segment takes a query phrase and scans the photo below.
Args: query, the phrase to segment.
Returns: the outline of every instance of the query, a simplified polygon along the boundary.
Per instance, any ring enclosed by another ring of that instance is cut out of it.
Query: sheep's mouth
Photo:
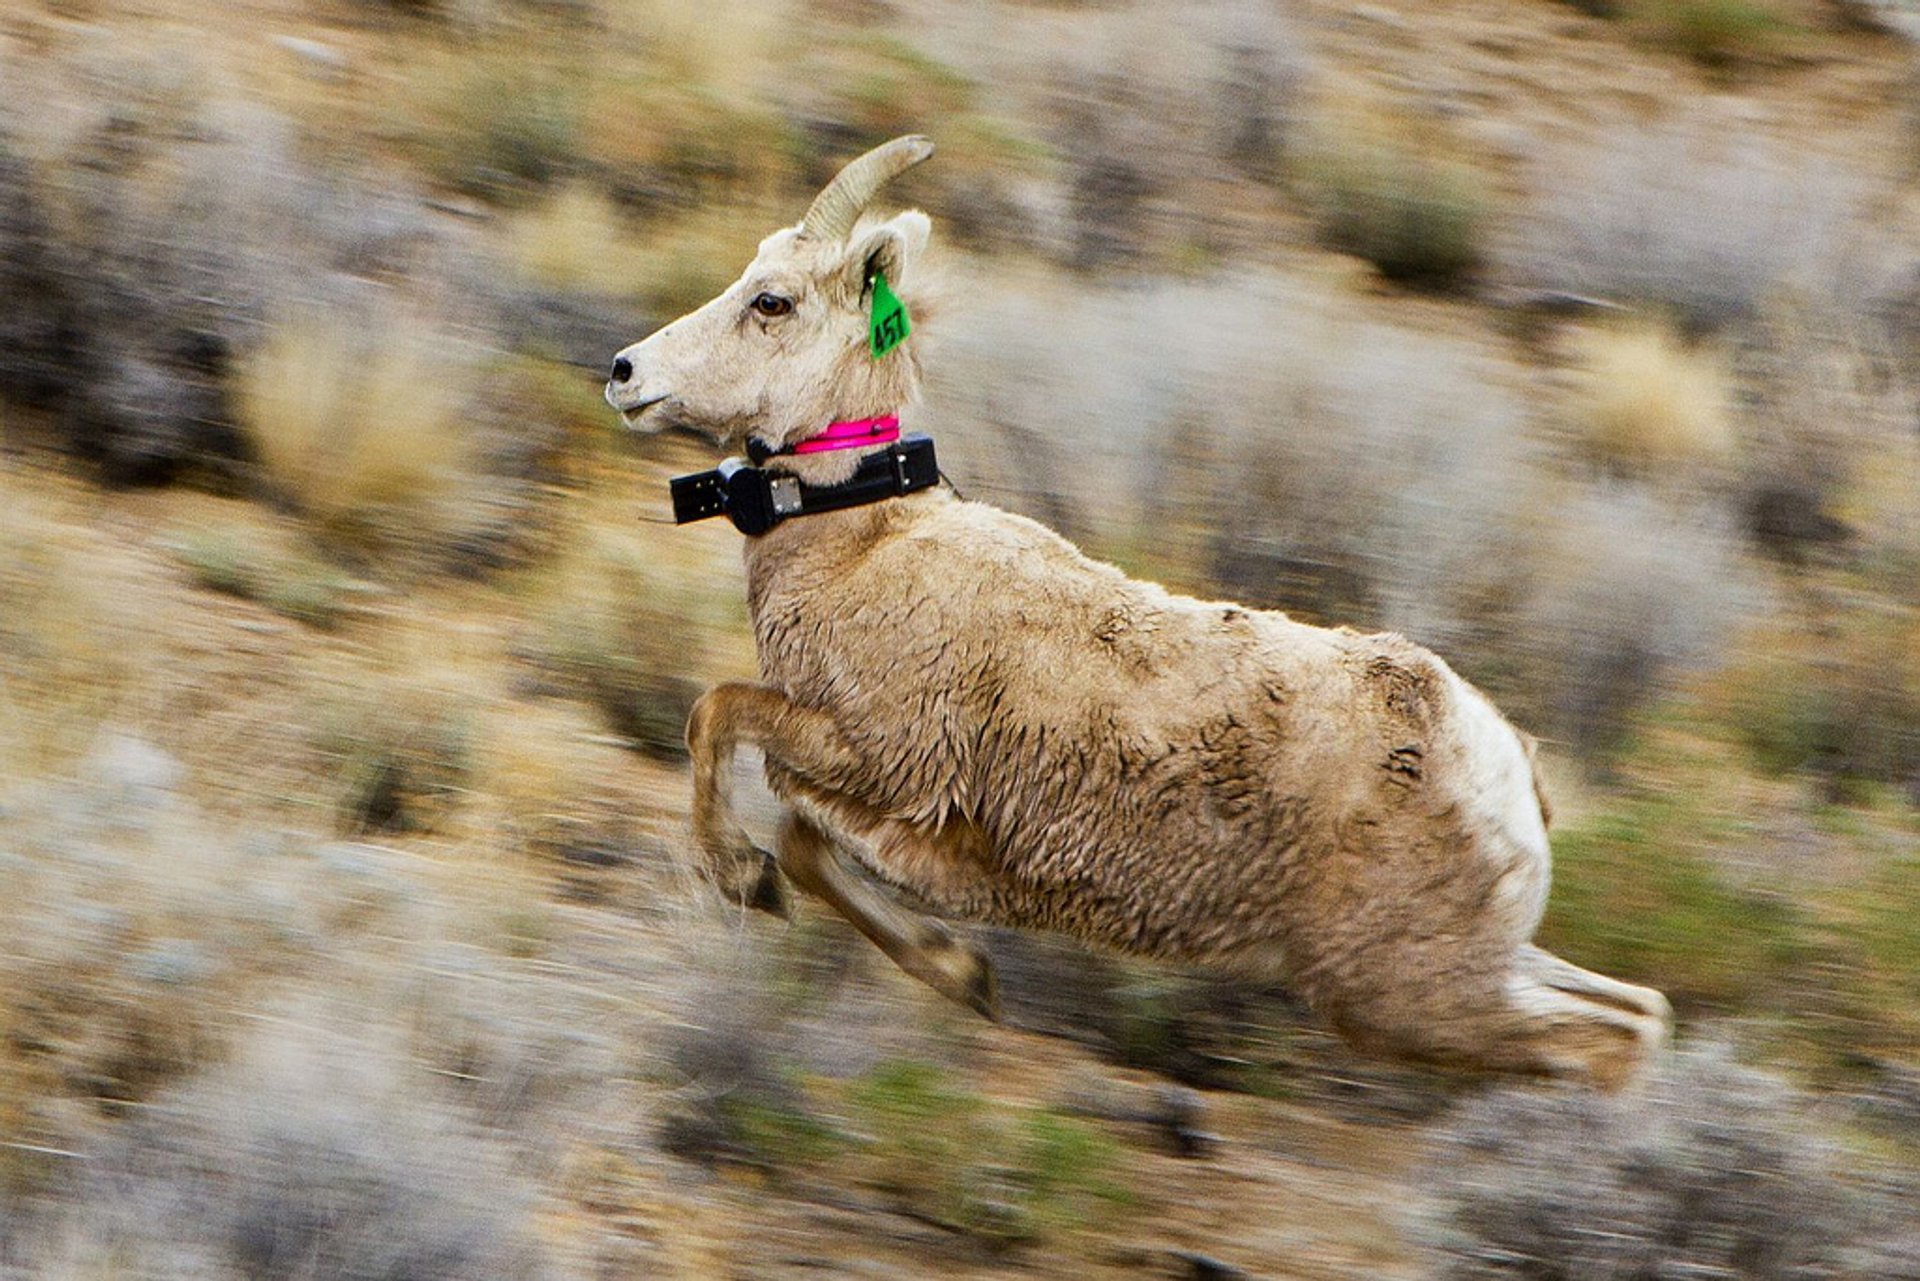
[[[646,415],[647,411],[667,400],[667,396],[663,394],[642,401],[630,407],[618,410],[622,421],[630,429],[640,428],[642,418]]]

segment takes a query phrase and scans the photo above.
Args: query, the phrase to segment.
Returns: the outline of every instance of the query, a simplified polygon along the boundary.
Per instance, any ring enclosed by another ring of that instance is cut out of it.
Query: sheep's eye
[[[771,318],[784,316],[792,312],[794,304],[791,299],[769,292],[761,292],[751,300],[751,308],[761,316]]]

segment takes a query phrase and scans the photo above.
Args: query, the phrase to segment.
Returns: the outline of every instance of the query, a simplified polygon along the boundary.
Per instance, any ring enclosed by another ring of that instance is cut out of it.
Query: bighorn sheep
[[[1180,597],[1089,558],[1041,524],[936,488],[781,522],[745,542],[745,565],[762,680],[718,685],[696,702],[687,730],[694,771],[693,826],[711,877],[734,900],[783,911],[786,879],[833,906],[909,973],[992,1018],[998,1005],[986,958],[876,885],[894,885],[945,916],[1066,932],[1114,949],[1287,982],[1355,1043],[1410,1057],[1621,1084],[1665,1040],[1670,1010],[1660,993],[1589,973],[1530,944],[1547,898],[1551,856],[1530,741],[1440,659],[1399,636],[1306,626],[1282,614]],[[744,447],[793,492],[828,493],[902,453],[883,435],[844,440],[914,399],[921,375],[916,344],[869,345],[869,304],[892,284],[910,302],[930,221],[916,210],[879,222],[861,217],[883,183],[932,152],[918,137],[898,139],[848,164],[796,225],[767,236],[744,275],[716,299],[619,353],[605,396],[632,429],[689,428],[724,448]],[[761,747],[770,785],[788,808],[773,857],[754,847],[731,811],[728,767],[739,743]]]

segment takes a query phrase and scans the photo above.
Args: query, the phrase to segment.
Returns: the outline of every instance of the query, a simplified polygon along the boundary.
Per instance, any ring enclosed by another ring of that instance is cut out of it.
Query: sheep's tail
[[[1531,774],[1532,787],[1538,805],[1543,826],[1550,829],[1552,825],[1553,809],[1545,787],[1545,782],[1537,760],[1538,740],[1532,735],[1517,729],[1516,733],[1524,750]]]

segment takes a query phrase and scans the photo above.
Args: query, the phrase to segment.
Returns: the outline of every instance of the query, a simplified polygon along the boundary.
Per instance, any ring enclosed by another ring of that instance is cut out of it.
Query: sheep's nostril
[[[611,375],[612,381],[617,384],[624,384],[631,378],[633,370],[631,361],[623,356],[615,359],[612,366]]]

